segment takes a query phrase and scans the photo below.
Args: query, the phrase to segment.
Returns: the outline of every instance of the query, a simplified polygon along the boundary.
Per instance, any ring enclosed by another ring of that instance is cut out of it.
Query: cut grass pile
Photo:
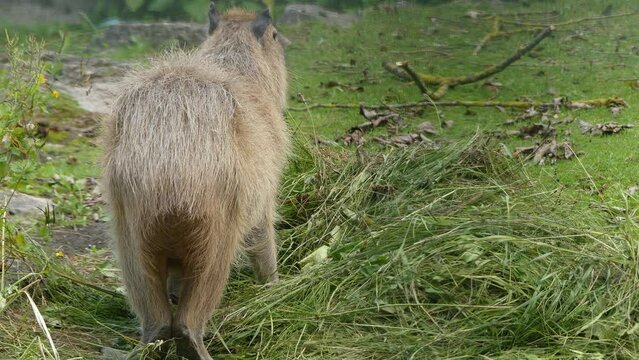
[[[476,137],[467,142],[432,151],[419,147],[380,154],[361,153],[351,156],[331,150],[319,151],[299,145],[283,187],[282,219],[279,232],[282,282],[270,287],[256,285],[249,270],[240,266],[233,274],[223,304],[212,321],[209,350],[220,359],[288,359],[301,358],[330,359],[523,358],[639,358],[637,310],[639,304],[636,225],[628,218],[613,227],[600,211],[589,209],[567,193],[546,191],[526,177],[522,167],[501,156],[492,143]],[[48,323],[54,343],[63,358],[95,358],[101,346],[131,349],[137,337],[135,321],[122,298],[86,285],[93,284],[115,292],[119,286],[111,264],[98,253],[74,259],[75,271],[63,260],[46,258],[30,250],[22,260],[35,265],[31,279],[41,279],[29,289]],[[32,359],[49,347],[29,311],[29,303],[21,296],[0,314],[0,357]],[[325,259],[320,254],[303,266],[299,262],[323,246],[328,246]],[[68,279],[82,276],[84,284]]]

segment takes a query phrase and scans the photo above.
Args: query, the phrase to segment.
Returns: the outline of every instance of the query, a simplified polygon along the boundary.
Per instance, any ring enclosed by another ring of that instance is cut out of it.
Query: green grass
[[[534,2],[529,9],[510,6],[496,9],[465,2],[428,7],[418,10],[404,10],[392,15],[376,12],[369,13],[349,31],[328,28],[319,24],[314,26],[299,25],[282,30],[294,41],[288,56],[292,75],[291,94],[302,93],[309,103],[364,103],[373,105],[421,100],[415,84],[396,81],[380,67],[383,60],[408,60],[416,70],[447,76],[466,75],[498,62],[532,38],[530,32],[490,41],[476,57],[471,54],[475,46],[490,28],[492,20],[473,21],[463,15],[470,9],[479,9],[485,14],[558,10],[560,14],[553,22],[598,15],[608,4],[612,5],[615,14],[633,11],[625,2],[587,0],[555,3]],[[520,98],[549,101],[554,97],[547,92],[553,88],[557,94],[573,100],[604,97],[621,96],[631,107],[613,119],[609,110],[563,111],[559,117],[572,116],[593,123],[612,121],[635,124],[633,108],[638,99],[638,92],[630,87],[625,79],[636,79],[639,59],[632,50],[639,33],[634,25],[639,15],[600,21],[589,21],[558,29],[552,37],[543,41],[533,53],[535,57],[527,56],[493,78],[504,86],[495,93],[478,83],[459,87],[449,92],[444,99],[481,100],[512,100]],[[607,185],[606,195],[619,196],[619,191],[635,184],[638,170],[632,149],[637,140],[636,130],[603,139],[580,135],[577,123],[559,130],[571,129],[575,149],[581,154],[580,159],[598,186]],[[295,112],[290,114],[291,121],[302,134],[313,132],[331,139],[344,134],[345,130],[363,121],[354,108],[350,111],[338,110],[313,110],[307,114]],[[445,139],[465,139],[477,130],[499,130],[503,122],[515,114],[494,109],[473,109],[469,116],[464,108],[444,108],[439,115],[455,121],[456,125],[442,134]],[[582,181],[584,170],[578,161],[561,162],[555,167],[543,167],[529,170],[560,184],[574,185]],[[363,85],[365,90],[361,93],[319,87],[330,80]],[[415,126],[426,119],[438,124],[434,110],[426,109],[422,115],[408,118],[408,126]],[[451,55],[445,56],[429,53],[411,53],[419,50],[437,50]],[[568,36],[576,32],[583,32],[583,40],[567,40]],[[506,141],[511,148],[532,141]],[[368,68],[371,80],[366,82],[361,72]],[[345,69],[352,58],[357,64]],[[616,170],[619,164],[624,164],[622,172]],[[401,38],[393,38],[395,32]],[[291,105],[300,106],[291,100]]]
[[[427,359],[431,358],[560,359],[638,359],[638,234],[635,212],[637,198],[622,191],[637,184],[636,128],[608,137],[582,136],[576,123],[558,127],[558,141],[569,137],[580,157],[551,166],[527,165],[501,155],[501,142],[510,149],[540,140],[492,139],[480,133],[509,128],[502,123],[518,113],[494,109],[426,108],[420,113],[403,113],[409,131],[423,121],[455,120],[455,125],[434,138],[444,144],[437,151],[417,146],[406,149],[386,149],[369,142],[356,152],[351,147],[316,147],[308,144],[315,136],[335,140],[364,119],[354,110],[289,111],[286,116],[298,144],[282,188],[281,222],[279,226],[281,283],[272,287],[257,286],[245,266],[235,269],[223,303],[211,323],[210,353],[224,359]],[[465,1],[401,10],[396,14],[369,10],[352,28],[342,29],[318,23],[286,26],[279,29],[294,42],[288,50],[291,107],[305,107],[296,100],[301,93],[308,103],[400,103],[422,100],[414,84],[397,80],[380,67],[383,60],[408,60],[417,71],[453,76],[470,74],[498,62],[531,39],[530,32],[493,40],[475,57],[471,51],[490,28],[492,20],[472,20],[464,15],[471,9],[514,19],[512,13],[558,10],[553,22],[597,16],[610,4],[614,15],[634,10],[624,1],[583,0],[556,3],[533,1],[526,7],[506,3],[497,8]],[[95,251],[69,259],[58,259],[36,244],[22,243],[12,251],[30,267],[32,274],[3,296],[11,302],[0,314],[0,358],[32,359],[49,347],[20,288],[28,287],[43,314],[62,358],[96,358],[103,345],[129,351],[139,338],[136,322],[122,297],[113,294],[121,284],[107,251]],[[595,124],[611,121],[634,124],[639,94],[627,82],[639,78],[639,56],[633,47],[639,37],[638,14],[606,20],[586,21],[560,28],[537,49],[492,79],[504,85],[496,92],[477,83],[451,89],[444,100],[511,100],[522,98],[550,101],[549,89],[572,100],[620,96],[630,105],[615,118],[608,109],[562,111],[557,117],[573,116]],[[51,134],[38,176],[45,181],[28,184],[24,191],[67,197],[68,226],[84,222],[83,194],[70,184],[52,184],[47,180],[58,174],[80,178],[99,175],[96,161],[99,151],[91,139],[77,138],[65,131]],[[51,122],[67,123],[84,115],[62,97],[47,118]],[[142,45],[106,54],[116,59],[143,60],[151,49]],[[329,247],[326,261],[305,267],[299,262],[323,246]],[[71,33],[69,52],[80,53],[88,36]],[[364,87],[362,92],[319,86],[330,81]],[[58,32],[38,30],[53,40]],[[544,18],[534,15],[523,20],[538,21]],[[449,54],[444,55],[419,50],[435,50]]]
[[[393,150],[383,156],[370,153],[366,161],[336,153],[322,154],[299,145],[283,186],[282,222],[279,230],[282,281],[274,287],[256,286],[248,269],[241,267],[234,273],[223,304],[211,325],[220,332],[209,342],[209,349],[220,358],[237,359],[340,358],[365,359],[478,358],[573,358],[580,352],[584,358],[610,357],[634,358],[639,344],[634,333],[637,322],[637,227],[629,216],[617,224],[609,224],[610,217],[596,212],[574,213],[574,206],[582,201],[551,190],[523,176],[522,167],[495,153],[495,147],[480,137],[438,150]],[[130,349],[137,338],[135,324],[122,298],[86,286],[87,282],[114,291],[119,285],[110,264],[99,251],[69,262],[32,256],[37,279],[45,277],[47,285],[34,287],[44,316],[57,327],[49,330],[64,357],[93,358],[100,345]],[[0,351],[12,358],[30,358],[40,350],[32,345],[39,332],[13,331],[34,321],[25,302],[17,300],[2,316]],[[299,261],[323,245],[330,247],[325,261],[302,268]]]

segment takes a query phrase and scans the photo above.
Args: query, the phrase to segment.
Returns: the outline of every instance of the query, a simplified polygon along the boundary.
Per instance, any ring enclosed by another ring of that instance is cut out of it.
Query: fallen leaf
[[[516,148],[513,154],[514,157],[524,157],[532,160],[532,162],[539,165],[543,165],[549,162],[553,165],[557,160],[566,159],[570,159],[576,156],[575,152],[573,151],[571,143],[566,141],[567,142],[558,143],[553,139],[542,143],[533,145],[534,146],[520,147]]]
[[[534,153],[533,162],[536,164],[542,165],[545,163],[546,159],[550,159],[551,163],[554,163],[554,161],[557,157],[557,144],[555,140],[550,140],[552,141],[544,143],[537,147]]]
[[[545,138],[555,134],[556,130],[555,128],[549,125],[539,124],[540,123],[527,126],[523,127],[518,130],[504,130],[492,132],[492,135],[501,138],[514,136],[518,136],[522,138],[527,139],[536,136],[540,136]]]
[[[424,133],[432,135],[437,135],[438,132],[430,121],[427,121],[420,124],[416,127],[416,131],[421,134],[422,133]]]
[[[543,137],[547,137],[555,133],[555,128],[549,125],[539,124],[534,124],[529,126],[523,127],[519,129],[519,136],[523,138],[528,138],[533,137],[538,135]]]
[[[347,90],[357,92],[363,92],[364,88],[361,86],[353,85],[349,83],[342,83],[335,81],[332,80],[325,83],[320,83],[320,87],[327,88],[327,89],[334,88],[335,88],[341,91]]]
[[[552,125],[568,124],[574,122],[575,118],[571,117],[566,117],[566,118],[555,120],[551,122],[551,126]]]
[[[610,109],[612,113],[613,117],[617,117],[622,109],[622,107],[616,106],[611,106]]]
[[[352,145],[350,144],[360,145],[364,144],[365,140],[364,140],[362,131],[358,130],[357,130],[345,135],[342,139],[345,145]]]
[[[478,19],[478,18],[481,14],[481,12],[477,10],[468,10],[465,15],[471,19],[474,20]]]
[[[539,115],[540,115],[540,113],[535,107],[531,107],[527,109],[522,113],[516,117],[512,119],[509,119],[504,122],[504,124],[509,125],[511,125],[517,122],[518,122],[530,119]]]
[[[328,146],[333,147],[338,145],[337,142],[330,140],[325,139],[318,137],[317,137],[313,140],[315,140],[315,144],[319,146]]]
[[[626,190],[625,191],[626,194],[632,196],[636,194],[639,190],[639,185],[636,185],[631,187]]]
[[[572,102],[567,106],[571,109],[591,109],[593,106],[589,104],[580,102]]]
[[[515,157],[523,156],[532,154],[535,150],[537,146],[528,146],[526,147],[517,147],[513,153],[512,155]]]
[[[385,137],[375,137],[373,140],[383,145],[389,146],[406,147],[413,144],[425,142],[427,143],[434,144],[433,141],[420,134],[403,134],[401,135],[393,136],[389,138]]]
[[[614,122],[610,122],[602,124],[597,124],[593,125],[587,122],[580,120],[579,122],[579,126],[582,134],[599,135],[610,135],[619,133],[625,129],[631,128],[634,126],[630,124],[623,125]]]
[[[483,86],[491,90],[495,91],[500,89],[503,85],[502,83],[490,81],[488,81],[483,83]]]

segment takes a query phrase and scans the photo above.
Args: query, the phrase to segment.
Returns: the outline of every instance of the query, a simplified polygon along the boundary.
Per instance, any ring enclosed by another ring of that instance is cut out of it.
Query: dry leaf
[[[483,86],[491,90],[495,91],[500,89],[504,85],[501,83],[492,81],[488,81],[483,83]]]
[[[599,135],[610,135],[619,133],[625,129],[631,128],[634,126],[630,124],[623,125],[614,122],[610,122],[603,124],[597,124],[593,125],[584,121],[579,120],[579,126],[582,134]]]
[[[430,121],[427,121],[420,124],[416,127],[416,131],[421,134],[422,133],[424,133],[432,135],[437,135],[438,132]]]
[[[362,131],[358,130],[356,130],[348,134],[343,137],[343,141],[345,145],[349,145],[353,144],[360,145],[364,144],[365,140],[364,140]]]
[[[636,185],[631,187],[626,190],[625,191],[626,194],[632,196],[636,194],[639,190],[639,185]]]
[[[478,19],[478,18],[481,14],[481,12],[477,10],[468,10],[465,15],[471,19],[474,20]]]
[[[553,164],[558,160],[565,159],[570,159],[576,156],[569,141],[567,142],[558,143],[554,140],[549,140],[543,143],[525,147],[518,147],[513,154],[513,156],[518,157],[532,158],[533,163],[540,165],[544,165],[547,161]]]

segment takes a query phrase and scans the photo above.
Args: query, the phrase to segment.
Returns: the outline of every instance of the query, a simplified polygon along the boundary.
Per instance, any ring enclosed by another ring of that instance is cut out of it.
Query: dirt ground
[[[67,255],[72,256],[85,251],[95,246],[98,250],[109,246],[110,237],[108,223],[99,222],[94,222],[82,227],[75,229],[60,228],[52,230],[50,246],[55,250],[60,250]]]

